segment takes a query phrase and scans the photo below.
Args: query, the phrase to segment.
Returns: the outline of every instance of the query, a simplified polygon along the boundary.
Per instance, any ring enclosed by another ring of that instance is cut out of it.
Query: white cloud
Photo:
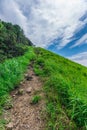
[[[71,38],[74,34],[74,32],[85,26],[83,25],[87,23],[87,19],[86,21],[80,21],[79,19],[86,13],[87,9],[87,1],[85,0],[44,0],[0,0],[0,18],[6,21],[10,21],[14,23],[19,24],[24,30],[26,35],[30,38],[32,42],[38,46],[45,47],[49,46],[51,41],[52,41],[57,38],[62,38],[62,39],[61,43],[58,43],[58,48],[61,48],[65,46],[71,39]]]
[[[86,34],[82,36],[75,44],[70,47],[73,48],[77,46],[80,46],[84,44],[87,44],[87,34]]]
[[[87,52],[82,52],[84,53],[80,53],[72,56],[73,57],[68,57],[69,59],[81,64],[85,66],[87,66]]]
[[[19,24],[24,30],[27,35],[27,26],[28,28],[27,19],[28,18],[23,15],[22,10],[20,10],[19,5],[13,0],[14,1],[10,0],[9,1],[7,0],[1,0],[0,3],[1,1],[0,6],[0,19],[5,20],[3,21],[11,22],[15,24]]]

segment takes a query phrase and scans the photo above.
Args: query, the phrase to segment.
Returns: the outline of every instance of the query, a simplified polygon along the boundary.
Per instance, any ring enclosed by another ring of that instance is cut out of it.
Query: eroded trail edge
[[[44,120],[41,115],[42,115],[43,112],[45,107],[44,94],[41,81],[40,80],[38,76],[36,76],[33,70],[32,66],[30,66],[26,74],[25,73],[25,78],[23,82],[21,82],[18,88],[11,93],[11,95],[13,99],[13,107],[9,110],[7,111],[7,115],[5,112],[5,119],[9,120],[9,122],[6,127],[6,130],[9,130],[11,128],[13,130],[43,130],[45,129]],[[31,101],[33,100],[38,100],[36,104]],[[39,99],[37,99],[37,97],[41,98]],[[34,99],[35,97],[36,99]]]

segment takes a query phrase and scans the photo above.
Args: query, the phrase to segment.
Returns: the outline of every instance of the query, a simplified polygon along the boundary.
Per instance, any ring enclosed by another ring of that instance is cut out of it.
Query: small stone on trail
[[[18,92],[19,95],[23,95],[24,91],[23,89],[19,89]]]
[[[31,93],[32,92],[32,88],[30,87],[26,89],[27,94],[28,93]]]
[[[21,81],[20,84],[21,86],[23,83],[23,81]]]
[[[30,81],[34,78],[32,76],[28,76],[28,74],[25,78],[26,78],[26,80]]]
[[[12,130],[13,126],[13,123],[11,121],[10,123],[6,125],[6,130]]]
[[[12,97],[15,97],[17,95],[12,95]]]
[[[25,77],[29,75],[27,74],[24,75]]]

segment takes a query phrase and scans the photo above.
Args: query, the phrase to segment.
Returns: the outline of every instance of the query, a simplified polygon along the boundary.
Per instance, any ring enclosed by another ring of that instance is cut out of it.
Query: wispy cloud
[[[73,37],[74,33],[83,27],[87,22],[79,19],[86,13],[87,9],[87,1],[85,0],[62,0],[8,0],[0,0],[0,18],[6,21],[10,21],[14,23],[18,24],[24,29],[25,33],[32,41],[32,42],[38,46],[45,47],[49,46],[51,42],[52,41],[57,38],[61,38],[61,43],[58,43],[58,48],[62,48],[68,44],[72,39],[71,37]]]
[[[69,59],[81,64],[87,66],[87,52],[82,52],[84,53],[80,53],[72,56],[73,57],[68,57]]]
[[[87,34],[86,34],[82,36],[75,44],[70,47],[73,48],[77,46],[80,46],[84,44],[87,44]]]

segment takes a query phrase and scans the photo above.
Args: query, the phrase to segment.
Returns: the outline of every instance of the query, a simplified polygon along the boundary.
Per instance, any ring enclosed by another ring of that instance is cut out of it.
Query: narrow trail
[[[13,98],[13,108],[12,108],[9,110],[8,111],[9,114],[5,114],[5,118],[9,118],[10,121],[8,125],[7,123],[7,127],[6,130],[10,130],[11,127],[11,130],[43,130],[45,129],[44,120],[41,116],[42,110],[44,110],[45,107],[44,96],[42,85],[42,84],[39,78],[35,75],[32,67],[29,67],[28,72],[27,70],[27,74],[25,74],[25,78],[23,82],[20,83],[22,84],[20,84],[18,89],[14,90],[11,94],[11,95]],[[41,100],[36,104],[31,104],[32,97],[36,95],[37,94],[41,96]]]

